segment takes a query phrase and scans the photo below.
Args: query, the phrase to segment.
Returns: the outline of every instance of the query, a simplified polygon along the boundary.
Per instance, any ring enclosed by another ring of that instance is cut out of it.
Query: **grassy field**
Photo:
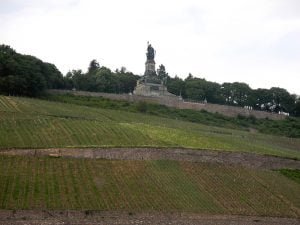
[[[124,147],[141,147],[145,146],[150,147],[178,147],[219,150],[253,152],[261,154],[265,154],[300,159],[300,139],[268,135],[240,130],[223,128],[205,125],[173,119],[171,119],[140,113],[134,113],[116,110],[105,109],[62,103],[35,99],[0,96],[0,148],[34,148],[69,147],[113,147],[117,146]]]
[[[0,156],[0,208],[5,209],[62,209],[125,210],[130,212],[145,211],[181,211],[216,214],[229,214],[271,216],[300,217],[300,191],[298,183],[285,177],[277,171],[266,171],[229,166],[223,166],[211,164],[169,161],[125,161],[76,159],[24,157],[16,157]]]
[[[151,115],[155,115],[171,119],[175,119],[214,126],[227,128],[244,130],[255,129],[263,133],[289,137],[300,138],[300,118],[288,117],[283,120],[257,119],[253,116],[247,117],[240,115],[236,117],[228,117],[218,113],[210,113],[204,110],[180,109],[173,108],[162,105],[143,102],[131,102],[119,100],[113,100],[100,97],[84,96],[77,96],[70,94],[58,95],[50,94],[42,98],[53,101],[73,104],[97,108],[101,108],[119,110],[130,112],[142,112]]]

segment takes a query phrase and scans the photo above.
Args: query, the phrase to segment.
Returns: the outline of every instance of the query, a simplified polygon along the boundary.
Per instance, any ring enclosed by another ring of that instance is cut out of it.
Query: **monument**
[[[147,59],[145,65],[145,71],[143,76],[137,81],[137,85],[135,88],[134,93],[135,95],[150,96],[165,96],[176,97],[176,96],[168,92],[163,80],[159,79],[157,75],[155,66],[155,62],[154,58],[156,53],[153,47],[148,42],[146,57]]]

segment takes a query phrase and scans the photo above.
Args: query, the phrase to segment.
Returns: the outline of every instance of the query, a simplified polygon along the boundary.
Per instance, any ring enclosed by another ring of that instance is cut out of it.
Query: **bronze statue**
[[[146,52],[147,60],[154,60],[155,52],[154,48],[151,46],[151,43],[150,45],[148,41],[147,54]]]

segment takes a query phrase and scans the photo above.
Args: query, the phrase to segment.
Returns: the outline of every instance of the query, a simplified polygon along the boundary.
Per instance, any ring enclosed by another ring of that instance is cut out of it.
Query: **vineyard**
[[[298,179],[299,170],[271,170],[267,167],[248,167],[243,164],[225,163],[218,161],[183,161],[176,159],[172,161],[167,158],[163,160],[138,160],[134,159],[126,160],[87,158],[70,158],[54,156],[39,156],[35,154],[37,150],[31,150],[35,153],[21,156],[0,154],[0,210],[9,209],[13,211],[21,209],[40,210],[100,210],[110,211],[178,213],[183,212],[199,213],[209,215],[244,215],[300,218],[300,191]],[[224,156],[227,151],[257,153],[258,158],[254,158],[248,153],[255,165],[259,165],[259,155],[271,155],[297,163],[300,158],[300,139],[268,135],[252,131],[222,128],[146,114],[99,108],[27,98],[9,97],[0,96],[0,150],[12,149],[6,152],[14,152],[14,148],[26,153],[25,149],[40,148],[42,152],[47,148],[64,148],[64,152],[79,148],[86,153],[87,148],[100,151],[96,148],[104,148],[108,151],[124,148],[142,147],[164,151],[167,146],[169,154],[179,148],[183,151],[188,151],[181,148],[202,149],[217,151],[221,150]]]
[[[182,211],[215,214],[229,214],[290,217],[300,217],[300,193],[299,184],[274,171],[267,171],[243,168],[232,166],[222,166],[215,164],[168,161],[126,161],[100,160],[26,157],[16,157],[0,156],[0,209],[69,209],[86,210],[90,209],[97,210],[125,210],[134,212],[145,211]]]
[[[300,159],[300,139],[268,135],[253,132],[208,126],[194,123],[148,115],[141,113],[134,113],[122,111],[89,107],[27,98],[10,97],[0,96],[0,148],[41,148],[64,147],[180,147],[200,149],[253,152],[255,153]]]

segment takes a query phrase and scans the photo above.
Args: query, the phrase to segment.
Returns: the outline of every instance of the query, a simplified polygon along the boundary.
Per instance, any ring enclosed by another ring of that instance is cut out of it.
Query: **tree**
[[[295,105],[296,97],[292,95],[289,94],[286,89],[276,87],[272,87],[270,90],[270,91],[272,94],[272,100],[274,104],[274,105],[278,106],[278,110],[287,112],[291,112],[293,109]]]
[[[122,66],[120,70],[121,75],[122,74],[126,73],[127,70],[126,67]]]
[[[87,74],[93,74],[98,70],[100,69],[100,64],[96,61],[98,60],[94,59],[90,62]]]
[[[177,76],[175,76],[175,78],[168,77],[166,86],[169,92],[178,96],[186,97],[185,92],[185,83],[182,79]]]
[[[186,97],[189,99],[200,101],[204,101],[206,98],[204,87],[205,85],[205,80],[203,79],[197,78],[193,78],[193,77],[189,75],[189,76],[185,81],[185,87]]]
[[[41,73],[44,74],[48,90],[49,89],[60,89],[64,87],[64,81],[63,77],[60,72],[56,67],[54,64],[46,63],[41,63]]]
[[[223,99],[227,104],[234,105],[244,106],[249,104],[249,100],[248,102],[249,97],[251,94],[251,89],[247,84],[238,82],[233,82],[235,83],[223,83],[221,87],[219,88],[221,89],[220,94]]]
[[[162,63],[157,70],[157,74],[159,79],[163,81],[165,81],[167,79],[168,75],[168,73],[167,73],[164,65]]]
[[[203,101],[207,100],[208,102],[215,103],[220,103],[222,102],[220,96],[220,86],[218,83],[207,81],[204,79],[193,77],[190,73],[189,75],[185,80],[185,94],[187,98],[199,101]]]
[[[73,75],[71,71],[69,71],[66,75],[66,77],[65,75],[63,79],[64,81],[64,88],[67,89],[72,89],[74,88],[74,84]]]
[[[252,93],[250,97],[249,95],[249,102],[251,102],[251,104],[250,105],[254,107],[252,108],[259,110],[263,109],[264,110],[268,110],[268,109],[271,103],[272,105],[273,100],[271,91],[267,89],[263,89],[259,88],[259,89],[252,90]]]
[[[0,45],[0,93],[10,95],[16,95],[37,96],[41,94],[46,88],[62,88],[64,84],[63,81],[63,77],[59,70],[52,64],[42,62],[41,60],[35,57],[27,55],[23,55],[16,52],[8,46],[4,45]]]
[[[190,73],[189,72],[187,79],[186,77],[185,81],[190,80],[192,80],[194,78],[192,74]]]
[[[118,91],[118,86],[116,77],[113,74],[110,69],[105,67],[101,67],[97,72],[94,77],[96,79],[95,81],[95,85],[93,91],[105,92],[110,93],[117,93]],[[92,83],[89,84],[93,85]]]
[[[113,75],[116,76],[116,77],[118,84],[117,83],[118,89],[118,93],[132,93],[136,85],[137,81],[139,78],[139,76],[135,75],[134,74],[130,72],[126,72],[126,69],[124,70],[121,68],[120,72],[117,72]]]
[[[295,104],[295,107],[294,114],[296,117],[300,117],[300,99],[298,99]]]
[[[70,72],[68,72],[68,77],[72,78],[73,83],[74,87],[78,90],[86,90],[88,85],[87,84],[87,80],[85,76],[82,72],[82,70],[73,70]]]

